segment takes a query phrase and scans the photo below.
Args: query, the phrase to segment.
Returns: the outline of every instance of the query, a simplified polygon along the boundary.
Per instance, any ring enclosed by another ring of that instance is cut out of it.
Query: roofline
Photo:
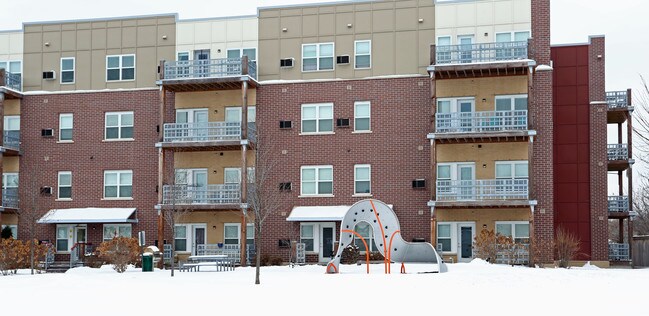
[[[359,4],[377,2],[382,2],[382,0],[339,0],[341,1],[319,2],[315,3],[293,4],[281,5],[271,6],[257,7],[258,15],[261,10],[281,9],[284,8],[314,7],[315,6],[341,5],[344,4]]]
[[[251,18],[256,18],[259,16],[255,15],[240,15],[238,16],[231,16],[211,17],[201,18],[181,19],[177,20],[177,22],[197,22],[203,21],[224,20],[244,19]]]
[[[161,14],[138,15],[129,16],[109,17],[98,18],[80,19],[61,20],[53,21],[43,21],[27,22],[23,22],[23,30],[24,26],[35,25],[46,25],[55,24],[72,23],[85,22],[108,21],[118,20],[133,19],[147,18],[158,17],[164,17],[173,16],[177,22],[178,18],[178,13],[159,13]]]
[[[597,38],[603,38],[607,37],[603,34],[599,34],[601,35],[592,35],[588,36],[588,42],[567,43],[555,44],[551,44],[551,47],[561,47],[580,46],[584,46],[591,45],[592,43],[592,39]]]
[[[16,29],[12,30],[0,30],[0,33],[23,33],[23,30],[21,29]]]

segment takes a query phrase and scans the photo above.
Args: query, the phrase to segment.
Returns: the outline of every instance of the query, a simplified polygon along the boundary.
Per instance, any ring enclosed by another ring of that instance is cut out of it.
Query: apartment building
[[[473,239],[485,228],[523,243],[551,244],[560,228],[578,235],[581,241],[582,258],[606,267],[610,261],[629,262],[632,225],[631,91],[605,92],[604,37],[593,37],[588,44],[550,46],[550,0],[479,0],[461,1],[386,0],[323,3],[259,8],[257,16],[181,20],[175,15],[28,23],[19,32],[0,32],[0,102],[3,115],[3,205],[0,222],[20,232],[27,214],[38,213],[39,239],[55,242],[60,260],[75,256],[74,245],[95,245],[114,236],[134,236],[145,230],[148,242],[170,249],[172,238],[180,258],[214,248],[224,249],[244,264],[257,252],[288,259],[291,241],[304,243],[307,262],[327,262],[335,252],[340,224],[346,210],[357,201],[373,197],[390,205],[398,216],[403,237],[408,241],[433,243],[447,261],[462,262],[474,259]],[[278,165],[268,174],[279,208],[265,220],[262,243],[255,246],[249,198],[262,165],[256,161],[260,155]],[[374,251],[382,246],[366,222],[354,227]],[[617,172],[620,194],[607,197],[607,172]],[[606,124],[618,124],[619,143],[606,145]],[[619,221],[619,241],[608,242],[608,219]],[[548,250],[536,254],[538,261],[551,262],[555,255]],[[529,262],[529,246],[521,252],[519,263]],[[174,215],[175,230],[172,236],[168,220]],[[627,128],[627,145],[623,145],[623,127]],[[18,190],[21,203],[10,194]]]

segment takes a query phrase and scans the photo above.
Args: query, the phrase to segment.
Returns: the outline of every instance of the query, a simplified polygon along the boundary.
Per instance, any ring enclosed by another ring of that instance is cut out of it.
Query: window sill
[[[361,68],[354,67],[354,70],[371,70],[371,66],[369,67],[359,67]]]
[[[351,133],[354,134],[371,134],[372,132],[371,130],[365,131],[357,131],[355,130]]]
[[[127,82],[131,82],[135,81],[135,77],[134,79],[118,80],[106,80],[106,83],[112,83]]]
[[[105,201],[113,201],[117,200],[118,201],[120,200],[129,201],[134,199],[131,197],[129,198],[103,198],[100,200]]]
[[[329,72],[333,72],[335,71],[335,67],[334,69],[315,70],[308,70],[306,71],[302,69],[302,73],[314,73]]]
[[[74,143],[74,141],[72,140],[60,140],[56,142],[60,144]]]
[[[364,193],[362,194],[355,194],[351,196],[353,197],[371,197],[374,195],[370,193]]]
[[[299,133],[300,136],[304,136],[319,135],[333,135],[336,133],[334,132],[319,132],[315,133]]]
[[[60,85],[71,85],[75,84],[75,82],[60,82]]]
[[[122,138],[118,139],[105,139],[101,141],[104,142],[131,142],[136,140],[133,138],[127,138],[121,139]]]
[[[322,195],[301,195],[297,197],[300,198],[323,198],[321,197],[328,198],[332,198],[336,196],[332,194],[324,194]]]
[[[69,201],[73,201],[73,199],[71,198],[57,198],[59,199],[55,199],[55,201],[60,201],[64,202]]]

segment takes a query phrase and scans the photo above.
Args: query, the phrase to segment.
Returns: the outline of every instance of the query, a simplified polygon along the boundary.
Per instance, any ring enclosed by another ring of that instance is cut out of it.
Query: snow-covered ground
[[[263,267],[261,273],[262,285],[254,285],[254,268],[240,268],[227,272],[206,271],[196,272],[176,272],[176,277],[171,278],[168,271],[141,272],[134,268],[122,274],[115,273],[109,265],[99,269],[77,268],[62,274],[29,275],[27,271],[20,271],[18,275],[0,277],[0,315],[220,315],[224,313],[242,315],[508,315],[648,315],[649,269],[599,269],[593,266],[568,269],[537,269],[488,264],[479,260],[465,264],[450,264],[448,274],[423,274],[414,272],[429,270],[426,266],[406,265],[408,274],[398,274],[399,266],[394,264],[390,276],[383,273],[383,265],[373,264],[369,275],[365,274],[365,265],[341,265],[341,274],[327,275],[323,266],[310,265],[294,267]]]

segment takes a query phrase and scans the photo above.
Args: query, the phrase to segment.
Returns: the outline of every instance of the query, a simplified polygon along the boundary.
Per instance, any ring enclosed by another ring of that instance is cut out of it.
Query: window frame
[[[336,59],[335,42],[324,42],[322,43],[310,43],[302,44],[301,53],[301,63],[302,61],[301,70],[303,73],[316,72],[322,72],[335,71],[336,65]],[[332,45],[332,57],[331,55],[332,63],[332,69],[324,69],[324,70],[320,68],[320,58],[329,58],[329,56],[323,57],[320,56],[320,47],[324,45]],[[305,66],[304,61],[305,60],[304,54],[304,50],[305,46],[313,46],[314,44],[316,47],[316,57],[307,57],[306,59],[316,59],[316,70],[305,70],[304,67]]]
[[[494,178],[498,180],[499,179],[529,179],[529,161],[525,160],[517,160],[515,161],[495,161],[494,172]],[[498,166],[503,166],[505,165],[509,165],[510,167],[511,176],[507,177],[499,177],[498,174],[497,169],[498,171]],[[517,177],[516,174],[516,165],[520,165],[523,164],[527,165],[527,171],[528,169],[527,176],[525,177]]]
[[[529,244],[530,240],[530,231],[531,227],[530,222],[526,221],[496,221],[494,224],[494,230],[497,235],[498,233],[498,225],[511,225],[510,227],[512,234],[512,236],[507,236],[512,238],[515,242],[518,242],[517,239],[527,239],[527,242],[520,242],[523,244]],[[516,225],[528,225],[528,232],[527,236],[523,237],[519,237],[516,230]]]
[[[59,73],[60,80],[60,84],[64,85],[71,84],[75,84],[76,80],[76,58],[74,57],[61,57],[60,60],[60,75]],[[72,81],[70,82],[64,82],[63,79],[63,73],[66,72],[72,72]],[[72,69],[64,70],[63,67],[63,61],[65,60],[72,60]]]
[[[334,128],[334,103],[310,103],[306,104],[301,104],[301,118],[300,125],[301,123],[300,135],[322,135],[333,134],[335,133]],[[309,108],[314,106],[315,108],[316,115],[314,119],[310,119],[308,121],[315,120],[315,125],[316,129],[315,132],[304,131],[304,112],[305,108]],[[320,118],[320,108],[329,106],[331,107],[331,118]],[[331,120],[331,131],[320,131],[320,120]]]
[[[372,195],[371,184],[371,165],[369,164],[358,164],[354,165],[354,196],[370,196]],[[367,180],[359,180],[357,177],[357,169],[361,169],[362,168],[367,168],[369,176]],[[357,185],[358,182],[368,182],[369,186],[369,192],[358,192]]]
[[[105,112],[104,133],[104,141],[130,141],[134,140],[135,130],[134,125],[135,118],[134,111],[121,111],[117,112]],[[116,126],[110,126],[110,128],[118,128],[118,138],[107,138],[108,130],[109,126],[107,126],[107,119],[109,115],[118,115],[118,122]],[[122,128],[126,127],[130,127],[133,129],[132,134],[133,137],[127,138],[122,138]],[[132,122],[131,126],[122,124],[122,117],[128,114],[132,115]]]
[[[18,188],[19,186],[19,173],[17,172],[3,172],[2,177],[2,189],[13,188]],[[11,176],[15,176],[18,180],[16,185],[9,186],[8,183],[8,177]]]
[[[133,187],[134,189],[133,181],[134,177],[133,176],[133,170],[104,170],[103,193],[103,199],[108,200],[133,200]],[[116,191],[117,197],[106,197],[106,175],[110,173],[117,173],[117,184],[112,186],[116,186]],[[125,197],[120,196],[121,188],[128,185],[121,185],[121,175],[124,173],[131,173],[131,196]]]
[[[173,248],[174,252],[183,252],[181,253],[191,252],[191,247],[189,247],[188,242],[190,239],[189,234],[191,225],[187,224],[178,224],[174,225],[174,237],[173,235],[174,241],[173,245],[174,249]],[[180,239],[185,240],[185,248],[184,250],[180,250],[176,249],[178,245],[177,241],[176,240]],[[182,238],[178,238],[177,234],[178,232],[178,228],[182,226],[185,230],[185,236]]]
[[[305,252],[311,254],[315,253],[319,253],[319,246],[315,243],[318,238],[319,224],[313,223],[300,223],[299,238],[300,243],[304,243],[303,239],[304,240],[312,240],[312,250],[309,250],[305,242]],[[303,227],[306,226],[311,226],[312,228],[312,234],[309,238],[309,236],[304,237],[303,234]]]
[[[372,132],[371,117],[371,101],[357,101],[355,102],[354,103],[354,133],[370,133]],[[367,105],[368,107],[368,115],[366,116],[359,116],[358,114],[357,107],[360,105]],[[368,129],[357,129],[357,120],[360,119],[368,119]]]
[[[226,239],[231,240],[235,238],[226,238],[226,227],[236,227],[237,235],[236,241],[237,239],[236,245],[241,245],[241,223],[229,223],[224,223],[223,226],[224,227],[223,232],[223,244],[227,244],[234,245],[234,243],[226,243]],[[254,228],[254,224],[250,223],[246,223],[246,244],[254,244],[255,236]]]
[[[74,121],[74,117],[73,113],[60,113],[59,116],[59,137],[58,142],[73,142]],[[72,120],[72,126],[69,128],[63,128],[63,124],[62,119],[65,117],[70,117]],[[71,134],[70,139],[62,139],[62,134],[63,130],[71,130]]]
[[[12,232],[12,238],[16,239],[17,241],[18,237],[18,225],[14,224],[4,225],[0,225],[0,231],[6,228],[7,227],[9,227]]]
[[[103,224],[102,227],[102,238],[103,242],[112,240],[113,238],[120,237],[126,237],[131,238],[133,233],[132,230],[132,224],[127,223],[125,224]],[[117,231],[117,235],[107,239],[106,236],[106,228],[111,226],[117,228],[116,231]],[[129,228],[131,232],[129,236],[122,236],[121,231],[120,229],[124,227],[128,227]]]
[[[355,41],[354,42],[354,69],[357,70],[371,69],[372,67],[372,40],[357,40]],[[365,42],[369,43],[369,53],[365,54],[358,54],[357,51],[357,44],[359,43],[363,43]],[[359,56],[368,56],[369,58],[369,66],[367,67],[358,67],[357,64],[357,57]]]
[[[529,109],[529,95],[527,94],[515,94],[511,95],[496,95],[494,99],[494,111],[498,112],[499,111],[507,112],[520,111],[528,111]],[[510,101],[510,105],[508,110],[498,110],[497,106],[498,100],[508,100]],[[522,110],[518,109],[516,109],[516,105],[515,103],[517,99],[524,99],[522,98],[526,99],[526,109]]]
[[[449,240],[449,248],[450,249],[446,250],[442,247],[442,252],[446,252],[451,253],[453,250],[453,229],[454,225],[452,223],[448,222],[439,222],[437,223],[436,232],[436,243],[435,247],[437,251],[437,244],[439,244],[439,240],[441,239],[445,240]],[[439,226],[448,226],[449,228],[449,236],[447,237],[440,237],[440,233],[439,235],[440,230]]]
[[[333,165],[321,165],[317,166],[300,166],[300,197],[330,197],[334,196],[334,176]],[[315,169],[315,178],[313,181],[315,184],[315,194],[304,194],[304,188],[303,173],[305,169]],[[331,173],[332,175],[330,183],[332,188],[331,193],[327,193],[321,194],[319,188],[319,184],[322,182],[330,182],[328,181],[320,181],[319,176],[319,171],[322,169],[327,169],[327,168],[331,169]]]
[[[136,75],[137,63],[136,54],[119,54],[115,55],[107,55],[105,61],[106,62],[105,66],[105,80],[107,83],[114,82],[125,82],[134,81],[137,79]],[[119,69],[119,79],[115,80],[108,80],[108,70]],[[119,57],[119,67],[113,67],[109,68],[108,63],[108,59],[112,57]],[[123,57],[133,56],[133,67],[123,67]],[[123,69],[129,69],[133,68],[133,79],[123,79]]]
[[[72,200],[72,191],[73,185],[72,180],[73,182],[72,176],[72,172],[70,171],[59,171],[57,175],[57,200]],[[62,185],[61,182],[61,176],[63,176],[64,175],[69,175],[70,179],[69,180],[70,184],[68,185]],[[70,196],[68,197],[61,197],[61,189],[63,188],[70,188]]]
[[[255,59],[249,59],[249,61],[254,62],[256,62],[258,58],[258,48],[256,47],[243,47],[239,48],[227,48],[226,51],[226,58],[228,58],[228,54],[230,51],[234,51],[238,50],[239,52],[239,57],[237,58],[242,58],[243,56],[243,51],[246,50],[254,49],[255,51]]]

